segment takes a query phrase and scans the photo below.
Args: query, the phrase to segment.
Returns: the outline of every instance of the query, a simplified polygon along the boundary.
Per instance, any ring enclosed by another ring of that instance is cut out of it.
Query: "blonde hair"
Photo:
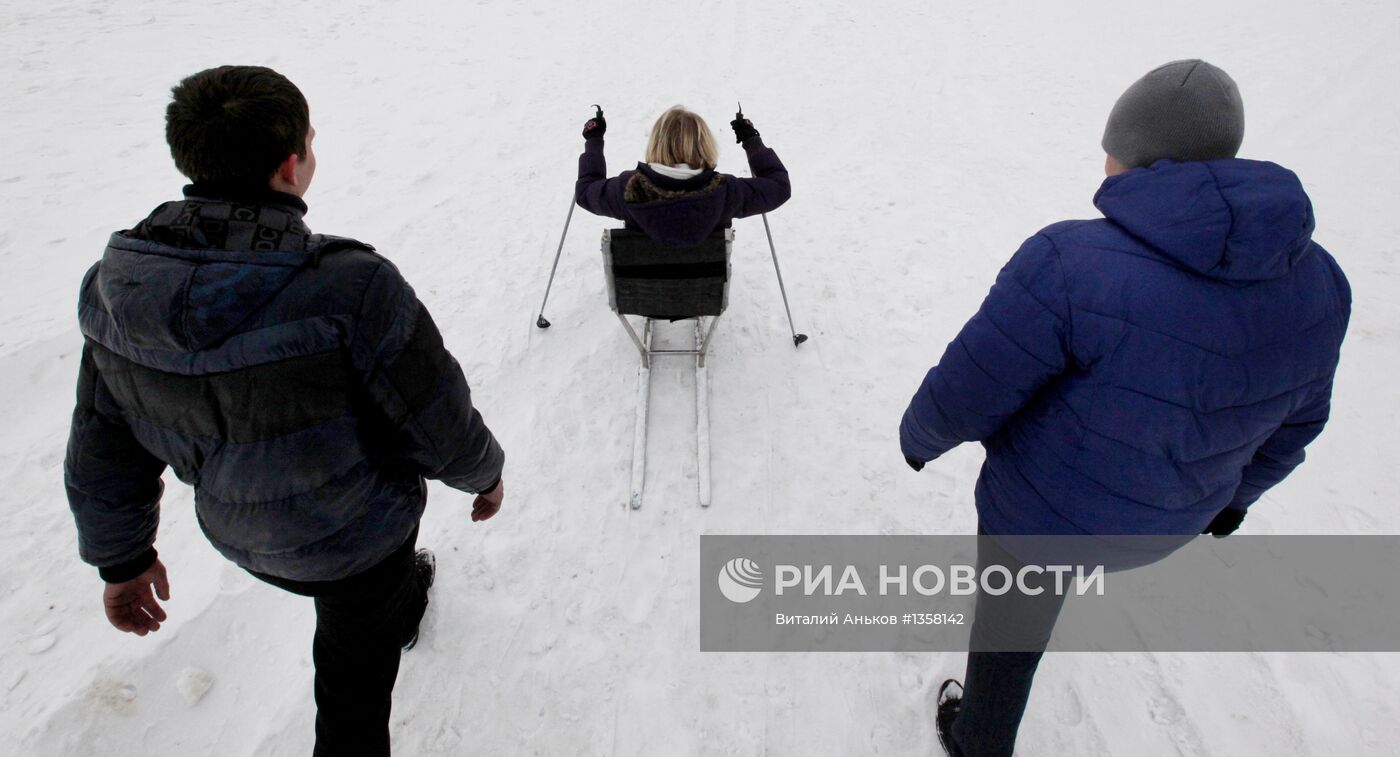
[[[700,116],[678,105],[663,112],[652,127],[646,150],[645,162],[675,166],[683,164],[693,167],[712,169],[716,167],[718,159],[718,147],[714,136],[706,123]]]

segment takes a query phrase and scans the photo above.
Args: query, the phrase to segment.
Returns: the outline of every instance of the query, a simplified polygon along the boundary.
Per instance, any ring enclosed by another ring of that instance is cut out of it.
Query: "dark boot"
[[[962,685],[955,679],[948,679],[940,686],[937,703],[936,727],[940,743],[949,757],[961,757],[961,753],[954,742],[952,732],[952,727],[962,708]],[[956,686],[956,693],[952,690]]]
[[[421,548],[416,551],[414,558],[415,562],[415,571],[424,594],[425,613],[428,600],[428,590],[433,584],[435,577],[435,555],[430,549]],[[405,652],[413,649],[419,639],[419,628],[416,624],[410,637],[404,644],[402,648]]]

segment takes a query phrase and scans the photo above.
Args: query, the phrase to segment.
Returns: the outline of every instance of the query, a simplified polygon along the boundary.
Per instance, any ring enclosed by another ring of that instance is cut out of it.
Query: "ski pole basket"
[[[649,377],[652,358],[664,356],[691,356],[695,357],[697,412],[697,449],[700,505],[710,504],[708,397],[705,361],[714,326],[727,307],[731,257],[734,234],[733,229],[720,230],[694,247],[671,247],[658,244],[640,232],[612,228],[603,233],[602,253],[610,306],[640,354],[630,507],[640,509],[644,484]],[[659,320],[683,320],[696,319],[694,350],[652,348],[653,322]],[[628,316],[640,316],[643,322],[640,336]]]

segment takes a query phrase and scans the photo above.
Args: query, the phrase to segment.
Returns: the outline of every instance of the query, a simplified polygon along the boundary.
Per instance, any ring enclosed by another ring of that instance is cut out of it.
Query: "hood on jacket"
[[[134,348],[195,352],[217,345],[272,299],[312,260],[311,254],[188,250],[132,238],[121,232],[114,234],[94,275],[95,292],[120,336]]]
[[[1191,270],[1211,278],[1240,283],[1275,279],[1287,275],[1294,265],[1311,250],[1311,236],[1315,226],[1311,203],[1295,173],[1273,163],[1236,159],[1218,161],[1177,163],[1166,160],[1107,179],[1094,197],[1095,205],[1106,217],[1166,257]]]
[[[656,173],[644,164],[639,164],[638,170],[629,177],[624,192],[629,214],[639,229],[661,245],[687,248],[700,244],[723,223],[725,196],[721,190],[726,177],[709,169],[693,178],[682,180],[671,179]]]
[[[353,240],[312,234],[301,219],[307,208],[299,198],[263,190],[251,192],[198,184],[185,187],[186,200],[163,203],[135,228],[113,234],[102,259],[84,283],[85,301],[98,303],[111,328],[104,328],[109,347],[121,353],[126,346],[139,350],[192,353],[217,346],[286,287],[301,268],[315,264],[324,253],[348,244],[363,246]]]

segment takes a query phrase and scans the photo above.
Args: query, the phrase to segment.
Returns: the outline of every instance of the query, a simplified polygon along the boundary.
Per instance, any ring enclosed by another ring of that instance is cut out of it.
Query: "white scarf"
[[[703,172],[704,168],[692,168],[687,164],[683,164],[679,166],[670,166],[658,163],[648,163],[647,165],[657,173],[668,178],[679,180],[684,180],[694,178]]]

